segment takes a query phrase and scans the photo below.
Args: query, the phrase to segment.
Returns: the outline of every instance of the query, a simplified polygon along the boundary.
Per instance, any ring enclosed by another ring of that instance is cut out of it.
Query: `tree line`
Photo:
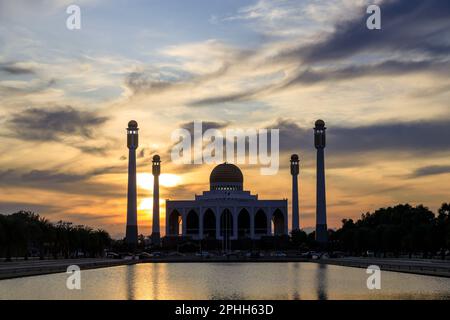
[[[403,204],[392,207],[378,209],[372,213],[365,213],[356,222],[351,219],[342,219],[342,227],[335,231],[329,230],[330,245],[332,249],[345,251],[353,255],[362,255],[371,250],[376,256],[386,256],[389,252],[395,256],[402,254],[414,255],[420,254],[425,258],[440,254],[443,258],[450,248],[450,203],[444,203],[440,208],[437,215],[422,205],[414,206]]]
[[[391,207],[381,208],[371,213],[362,214],[360,219],[356,221],[352,219],[343,219],[341,228],[334,230],[328,230],[329,241],[327,249],[334,252],[341,251],[347,254],[356,256],[365,255],[370,251],[376,256],[383,257],[390,255],[398,256],[405,253],[411,257],[419,254],[425,258],[440,255],[444,258],[450,249],[450,203],[444,203],[439,209],[437,215],[422,205],[414,206],[407,204],[402,204]],[[22,211],[9,215],[0,215],[0,257],[10,260],[14,257],[27,257],[34,256],[43,259],[47,257],[56,258],[98,257],[103,255],[105,249],[125,250],[123,241],[114,241],[106,231],[100,229],[96,230],[82,225],[75,225],[69,222],[60,221],[53,223],[35,213],[26,211]],[[279,244],[278,248],[286,248],[305,250],[319,249],[319,245],[314,240],[315,234],[299,230],[292,232],[287,244]],[[145,237],[141,236],[142,248]]]
[[[407,204],[402,204],[391,207],[381,208],[371,213],[364,213],[356,222],[352,219],[343,219],[341,227],[336,230],[328,229],[329,242],[326,249],[330,251],[341,251],[349,255],[356,256],[367,255],[368,252],[372,252],[374,256],[385,257],[389,254],[395,256],[406,254],[410,257],[414,255],[420,255],[425,258],[440,255],[444,258],[450,249],[450,203],[443,203],[438,211],[437,215],[422,205],[414,206]],[[302,230],[298,230],[291,233],[291,246],[297,249],[309,250],[321,247],[315,241],[315,231],[308,234]]]
[[[80,225],[75,225],[69,222],[60,221],[53,223],[35,213],[26,211],[20,211],[14,214],[6,215],[0,214],[0,257],[4,258],[8,261],[13,257],[23,257],[27,259],[31,256],[35,256],[43,259],[47,257],[56,258],[61,257],[65,258],[92,257],[102,256],[105,249],[111,245],[111,238],[107,231],[101,229],[95,230],[86,226]]]

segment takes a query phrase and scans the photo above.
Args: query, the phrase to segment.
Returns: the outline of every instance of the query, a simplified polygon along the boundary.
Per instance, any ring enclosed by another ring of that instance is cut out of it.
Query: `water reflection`
[[[151,275],[152,294],[150,299],[155,300],[159,300],[158,291],[159,293],[158,287],[160,283],[159,278],[163,278],[166,274],[162,269],[165,269],[165,267],[158,263],[156,263],[151,265],[152,272]]]
[[[326,300],[328,299],[327,292],[327,269],[328,265],[324,264],[318,264],[316,275],[317,287],[317,299],[320,300]]]
[[[301,289],[300,286],[301,285],[299,279],[301,264],[297,263],[290,263],[289,266],[290,276],[292,277],[294,286],[291,299],[294,300],[300,300],[301,298],[300,293]]]
[[[390,299],[450,299],[450,279],[383,271],[381,290],[368,290],[366,286],[367,276],[364,269],[308,263],[153,263],[82,271],[82,290],[67,290],[65,283],[68,276],[64,273],[0,281],[0,299],[209,299]]]
[[[125,281],[125,286],[127,289],[127,298],[128,300],[132,300],[136,299],[135,290],[135,283],[136,279],[135,276],[136,272],[136,268],[127,268],[126,273],[126,275],[123,280]]]

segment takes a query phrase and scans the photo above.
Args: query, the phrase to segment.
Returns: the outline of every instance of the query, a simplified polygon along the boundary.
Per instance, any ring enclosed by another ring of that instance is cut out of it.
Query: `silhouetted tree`
[[[333,234],[329,235],[334,244],[332,248],[339,248],[354,255],[364,254],[368,250],[373,250],[377,256],[380,254],[385,256],[390,252],[396,256],[403,252],[409,254],[410,258],[415,253],[421,252],[424,258],[435,253],[439,250],[445,254],[445,249],[450,248],[450,231],[449,222],[450,204],[443,204],[439,212],[438,218],[427,208],[422,205],[414,207],[408,204],[404,204],[392,207],[381,208],[372,213],[365,213],[355,222],[351,219],[344,219],[342,222],[342,227]]]
[[[450,203],[443,203],[441,207],[438,211],[438,215],[436,223],[436,232],[435,234],[436,244],[440,249],[441,254],[443,259],[445,256],[445,251],[450,248]]]
[[[5,256],[7,261],[10,261],[12,256],[23,256],[26,260],[32,251],[39,254],[41,260],[49,253],[55,258],[61,256],[65,258],[74,257],[78,257],[81,251],[85,257],[91,256],[92,257],[102,255],[105,249],[111,245],[111,239],[108,233],[103,230],[92,230],[91,228],[80,225],[76,226],[69,222],[60,221],[54,224],[32,212],[21,211],[10,215],[0,215],[0,256]]]
[[[301,230],[293,230],[291,233],[291,238],[292,246],[296,249],[298,249],[304,245],[306,245],[307,239],[307,234],[305,231]]]

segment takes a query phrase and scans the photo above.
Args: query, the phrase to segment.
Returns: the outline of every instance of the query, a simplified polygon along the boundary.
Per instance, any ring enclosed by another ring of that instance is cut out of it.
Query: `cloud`
[[[132,72],[126,75],[125,80],[125,86],[131,90],[133,94],[151,94],[160,93],[172,89],[185,89],[194,87],[206,82],[223,76],[229,69],[230,63],[222,62],[222,65],[216,70],[209,72],[198,74],[181,69],[173,68],[163,68]]]
[[[365,77],[388,76],[397,76],[412,73],[427,72],[446,77],[450,71],[450,63],[447,61],[435,61],[431,60],[411,61],[388,60],[380,63],[361,65],[352,65],[345,67],[337,68],[332,66],[323,68],[309,68],[299,71],[289,78],[283,81],[240,92],[208,97],[196,100],[189,103],[190,106],[208,106],[216,104],[231,103],[245,101],[261,97],[261,95],[265,95],[296,85],[311,85],[323,82],[330,81],[334,82],[348,80]]]
[[[121,188],[114,184],[101,183],[90,180],[95,176],[115,172],[119,172],[118,168],[109,167],[96,169],[87,172],[75,173],[62,172],[57,170],[34,170],[28,171],[16,169],[11,169],[0,171],[0,185],[4,187],[34,188],[40,190],[50,190],[63,193],[80,195],[104,197],[124,197]]]
[[[426,152],[450,152],[450,140],[446,137],[450,137],[450,119],[439,119],[435,120],[410,122],[397,122],[383,123],[354,127],[344,127],[328,123],[327,138],[327,148],[333,155],[342,155],[349,154],[353,152],[379,152],[408,151],[413,153]],[[280,119],[270,127],[280,129],[280,150],[283,151],[307,150],[313,148],[313,124],[310,129],[301,127],[293,121],[288,119]]]
[[[0,71],[5,72],[12,75],[21,75],[34,74],[35,70],[32,68],[25,66],[19,65],[21,64],[15,63],[10,62],[8,63],[0,63]]]
[[[94,146],[80,145],[76,145],[75,147],[84,153],[88,154],[97,155],[106,155],[107,152],[110,148],[107,146]]]
[[[174,72],[166,72],[162,69],[160,70],[142,71],[136,72],[132,72],[127,75],[125,79],[125,85],[135,94],[146,93],[148,94],[168,89],[182,82],[189,76],[187,75],[177,74]]]
[[[149,158],[152,154],[156,154],[158,151],[157,149],[153,148],[143,147],[145,148],[140,148],[139,152],[137,153],[137,157],[138,159]],[[126,160],[126,157],[125,158]]]
[[[351,128],[338,127],[334,128],[330,127],[328,137],[328,144],[330,149],[334,151],[347,151],[351,152],[384,150],[388,151],[407,150],[414,152],[437,152],[442,151],[446,152],[450,151],[450,140],[446,137],[450,137],[450,119],[439,119],[426,121],[383,123]]]
[[[72,174],[60,173],[48,170],[33,170],[27,173],[26,173],[21,176],[22,180],[29,182],[40,182],[44,181],[52,183],[72,183],[81,181],[86,179],[86,176],[82,175]]]
[[[450,70],[450,64],[447,62],[437,62],[428,60],[416,61],[403,61],[389,60],[377,64],[365,65],[356,65],[335,69],[333,68],[316,71],[309,69],[301,72],[292,79],[288,80],[283,87],[285,87],[296,84],[302,84],[307,85],[327,81],[339,81],[365,77],[400,75],[409,73],[426,72],[432,72],[436,74],[440,73],[444,76],[446,76]]]
[[[229,122],[225,122],[207,121],[202,121],[202,134],[206,131],[210,129],[221,129],[227,127],[229,124]],[[194,121],[188,121],[190,122],[181,123],[180,128],[188,130],[193,137],[194,133]]]
[[[364,11],[365,7],[361,7],[361,12],[354,20],[339,22],[335,25],[333,32],[314,44],[300,47],[284,52],[279,56],[287,58],[299,59],[305,63],[315,63],[349,58],[359,53],[366,53],[383,52],[391,54],[400,51],[403,55],[407,52],[415,54],[419,53],[440,56],[448,55],[450,48],[448,41],[450,34],[450,5],[449,1],[433,0],[428,1],[416,0],[396,0],[392,1],[384,1],[380,4],[382,19],[382,30],[370,30],[366,28],[366,20],[368,16]]]
[[[89,175],[96,176],[96,175],[113,174],[118,174],[127,173],[128,171],[128,167],[125,163],[121,165],[109,166],[95,169],[91,171],[90,171]]]
[[[18,202],[0,201],[0,214],[10,214],[19,210],[30,211],[38,213],[43,212],[46,214],[56,213],[61,212],[62,208],[50,205],[46,205],[34,203],[26,202]]]
[[[450,165],[433,165],[431,166],[427,166],[421,167],[415,170],[410,176],[412,178],[418,178],[428,176],[438,175],[442,174],[446,174],[450,173]]]
[[[6,97],[13,96],[17,96],[22,97],[31,94],[40,93],[50,88],[57,82],[53,79],[49,80],[44,80],[34,79],[30,81],[4,81],[0,82],[0,94]]]
[[[83,138],[92,138],[92,134],[96,127],[103,125],[109,118],[100,116],[93,112],[83,111],[77,110],[70,106],[66,106],[50,109],[38,108],[27,109],[19,113],[14,114],[7,123],[7,126],[10,130],[12,136],[18,139],[36,141],[60,141],[67,136],[73,136]]]
[[[245,101],[260,98],[265,95],[285,89],[293,85],[311,85],[327,81],[341,81],[365,77],[390,76],[428,72],[434,75],[447,75],[450,68],[449,56],[450,52],[450,2],[435,0],[424,2],[420,0],[387,0],[380,3],[382,18],[382,30],[369,30],[366,26],[367,15],[365,10],[368,6],[357,4],[359,14],[352,14],[350,20],[346,15],[336,22],[331,32],[316,31],[314,39],[306,42],[299,39],[299,45],[277,48],[277,42],[259,50],[263,51],[270,47],[277,52],[274,56],[270,54],[259,64],[262,66],[273,65],[288,71],[289,66],[294,66],[297,71],[285,72],[290,76],[257,86],[253,88],[219,95],[215,95],[195,100],[188,105],[195,106],[204,106]],[[280,20],[289,15],[287,8],[294,8],[304,13],[310,5],[303,8],[288,1],[279,6],[260,0],[256,5],[244,8],[234,19],[249,19]],[[236,60],[236,65],[241,62]]]
[[[189,103],[190,106],[208,106],[216,104],[228,103],[235,102],[250,100],[259,96],[264,93],[268,93],[270,91],[275,90],[275,87],[271,85],[257,88],[251,90],[247,90],[235,93],[226,94],[217,96],[213,96],[195,100]]]

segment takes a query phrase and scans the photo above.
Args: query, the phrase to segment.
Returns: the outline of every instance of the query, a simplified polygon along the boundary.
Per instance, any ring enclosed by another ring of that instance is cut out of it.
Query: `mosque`
[[[235,164],[223,163],[216,166],[212,171],[209,178],[210,186],[209,190],[195,196],[195,200],[166,200],[165,239],[171,242],[186,239],[220,241],[227,244],[236,241],[247,239],[254,240],[261,240],[271,237],[288,238],[288,199],[261,200],[249,191],[244,190],[244,178],[242,172]],[[316,167],[316,240],[322,244],[326,244],[328,240],[328,234],[326,214],[325,171],[324,150],[326,145],[325,122],[321,120],[316,120],[314,129],[314,145],[317,150]],[[136,151],[139,142],[138,135],[139,128],[136,121],[132,120],[128,123],[127,132],[127,144],[129,151],[128,182],[127,221],[125,241],[131,247],[136,247],[138,240],[136,177]],[[159,202],[159,177],[161,170],[161,161],[159,156],[155,155],[152,159],[152,173],[154,177],[152,240],[153,245],[160,245]],[[291,215],[292,223],[291,230],[300,230],[298,192],[299,156],[293,153],[290,160],[290,170],[292,178],[292,198]]]
[[[246,238],[256,240],[268,235],[288,235],[288,224],[287,199],[277,200],[260,200],[257,195],[253,195],[250,191],[245,191],[243,185],[244,180],[242,172],[235,164],[223,163],[215,167],[210,174],[210,191],[204,191],[202,195],[196,195],[194,200],[166,200],[166,236],[190,236],[194,240],[208,239],[225,240],[236,240]]]

